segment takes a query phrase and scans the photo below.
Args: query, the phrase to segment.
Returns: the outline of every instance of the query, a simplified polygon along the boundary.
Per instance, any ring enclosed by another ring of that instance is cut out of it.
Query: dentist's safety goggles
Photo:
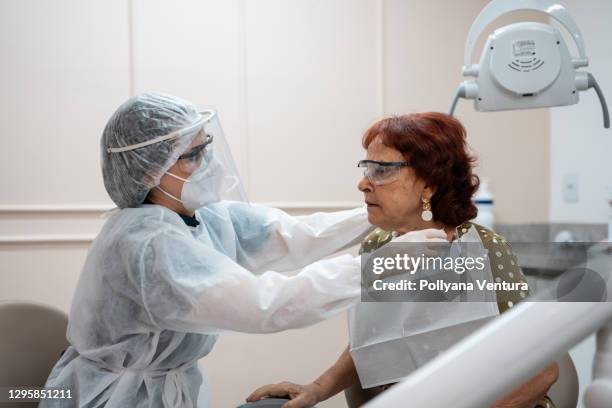
[[[194,147],[179,157],[177,162],[180,170],[186,173],[192,173],[200,167],[203,159],[206,161],[210,161],[212,150],[212,146],[210,146],[213,141],[213,135],[208,134],[204,142]]]

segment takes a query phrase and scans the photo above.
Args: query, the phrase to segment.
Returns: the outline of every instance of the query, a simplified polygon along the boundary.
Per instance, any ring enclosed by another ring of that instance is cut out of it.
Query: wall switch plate
[[[579,201],[578,186],[579,188],[578,181],[578,174],[574,173],[569,173],[564,175],[562,193],[563,191],[563,199],[565,203],[576,203]]]

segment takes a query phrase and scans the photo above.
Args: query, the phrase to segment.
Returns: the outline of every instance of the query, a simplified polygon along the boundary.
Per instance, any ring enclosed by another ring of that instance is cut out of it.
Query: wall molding
[[[82,205],[66,204],[26,204],[22,205],[0,205],[0,215],[15,214],[43,214],[48,213],[55,214],[68,213],[66,214],[79,213],[98,213],[110,211],[116,208],[116,206],[99,204],[86,204]],[[341,210],[354,208],[362,206],[363,202],[343,201],[273,201],[269,202],[251,202],[254,204],[258,204],[292,211],[300,209],[309,210]]]
[[[95,204],[91,205],[82,205],[46,204],[48,205],[38,204],[33,205],[29,204],[25,204],[23,205],[0,205],[0,216],[16,214],[76,214],[103,213],[111,210],[116,207],[109,205],[99,205]]]
[[[45,218],[51,220],[64,219],[68,220],[76,217],[99,220],[103,224],[102,216],[116,207],[109,205],[96,204],[86,205],[63,205],[55,204],[43,205],[39,204],[33,205],[0,205],[0,226],[2,221],[23,222],[24,227],[35,218],[37,223],[44,222]],[[96,233],[84,232],[65,232],[59,231],[47,234],[33,233],[26,232],[34,228],[24,228],[24,232],[5,234],[0,234],[0,245],[62,244],[89,244],[96,238]],[[289,201],[287,202],[277,202],[255,203],[277,208],[294,215],[317,212],[328,212],[345,210],[364,206],[358,202],[333,202],[329,201],[317,202],[307,202]]]
[[[14,235],[0,236],[0,245],[15,245],[50,244],[89,244],[95,239],[96,235],[94,234],[58,234],[54,235]]]

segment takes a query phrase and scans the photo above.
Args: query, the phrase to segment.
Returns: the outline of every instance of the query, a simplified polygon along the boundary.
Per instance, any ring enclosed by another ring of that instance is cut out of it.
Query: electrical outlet
[[[578,186],[579,188],[578,179],[578,174],[571,173],[569,174],[565,174],[563,180],[563,198],[565,203],[576,203],[579,201]]]

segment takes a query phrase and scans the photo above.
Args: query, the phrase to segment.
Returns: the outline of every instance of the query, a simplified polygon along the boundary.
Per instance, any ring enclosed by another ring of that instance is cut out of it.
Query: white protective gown
[[[130,407],[207,407],[208,391],[196,363],[211,351],[220,331],[229,330],[252,333],[267,333],[306,326],[328,318],[350,307],[360,297],[360,277],[359,258],[347,255],[325,260],[319,259],[358,242],[370,229],[365,209],[292,217],[277,209],[237,202],[219,202],[197,210],[198,227],[188,227],[176,213],[162,206],[150,205],[120,210],[110,217],[90,249],[73,299],[67,335],[71,345],[56,364],[47,382],[47,386],[73,389],[73,401],[44,401],[39,407],[65,406],[119,408]],[[271,271],[287,271],[301,269],[300,273],[290,276]]]

